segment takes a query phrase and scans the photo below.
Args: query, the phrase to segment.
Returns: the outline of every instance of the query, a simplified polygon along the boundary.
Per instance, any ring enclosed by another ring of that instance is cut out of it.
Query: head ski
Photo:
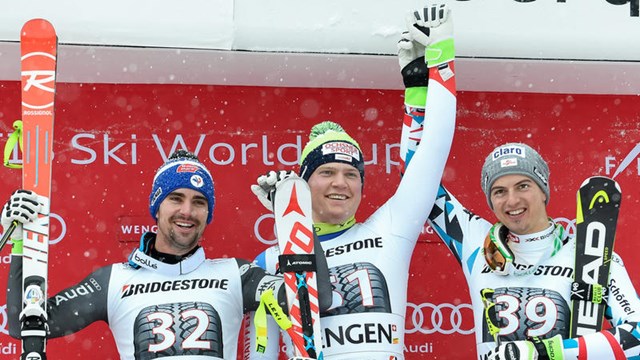
[[[570,337],[576,337],[581,336],[601,330],[604,318],[605,300],[607,290],[610,264],[613,251],[617,221],[621,199],[621,191],[618,183],[608,177],[596,176],[585,180],[578,191],[577,198],[576,237],[576,251],[574,280],[571,291],[572,304]]]

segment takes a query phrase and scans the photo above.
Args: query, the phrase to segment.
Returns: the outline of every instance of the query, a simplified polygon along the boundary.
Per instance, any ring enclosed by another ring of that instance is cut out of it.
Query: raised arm
[[[414,144],[401,144],[401,153],[406,166],[405,172],[396,192],[390,201],[392,216],[392,231],[397,235],[411,239],[417,238],[433,206],[452,143],[455,126],[457,100],[454,61],[453,20],[451,12],[446,5],[435,5],[412,13],[407,18],[408,30],[399,42],[399,59],[404,82],[407,87],[405,94],[405,113],[403,132],[414,140]],[[416,121],[422,120],[422,114],[425,114],[424,126]],[[428,113],[424,113],[424,107],[428,105]],[[427,93],[427,73],[429,89]]]

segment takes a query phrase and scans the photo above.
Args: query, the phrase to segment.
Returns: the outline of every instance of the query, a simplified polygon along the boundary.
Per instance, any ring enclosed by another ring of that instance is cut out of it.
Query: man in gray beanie
[[[481,175],[481,186],[488,204],[498,221],[484,219],[463,206],[450,191],[441,185],[429,217],[428,222],[450,251],[460,266],[465,277],[471,298],[475,328],[476,354],[470,349],[460,348],[446,358],[472,358],[488,360],[512,360],[537,359],[541,360],[586,359],[593,360],[637,358],[640,354],[640,301],[621,258],[613,252],[610,264],[609,285],[604,291],[608,295],[605,312],[610,328],[606,330],[598,329],[578,337],[570,338],[572,292],[575,257],[575,240],[564,228],[547,215],[547,205],[550,198],[549,167],[537,151],[528,145],[521,143],[508,143],[496,147],[486,156]],[[407,173],[421,162],[414,157],[434,138],[419,135],[438,127],[440,104],[436,102],[419,103],[414,99],[423,99],[418,93],[427,93],[427,79],[411,76],[427,73],[422,61],[403,61],[408,64],[403,70],[405,89],[405,114],[410,114],[410,119],[405,118],[401,135],[400,154]],[[420,41],[410,32],[400,42],[406,50],[420,48]],[[429,72],[428,93],[432,92],[435,85]],[[575,215],[575,204],[571,203],[570,212]],[[400,61],[406,60],[400,51]],[[587,304],[585,313],[591,312]],[[428,284],[418,284],[428,289]]]
[[[617,294],[607,298],[605,312],[611,328],[570,339],[572,288],[575,259],[575,240],[563,227],[548,216],[546,208],[550,198],[549,167],[540,154],[526,143],[507,143],[494,148],[485,159],[481,174],[481,187],[486,199],[498,222],[483,219],[464,206],[442,185],[428,221],[462,267],[468,286],[474,313],[477,358],[490,360],[551,359],[611,359],[634,358],[640,354],[640,301],[621,258],[613,252],[610,268],[608,288],[603,292]],[[401,138],[401,149],[411,149],[411,142],[422,144],[412,131],[410,137]],[[575,215],[575,205],[571,203],[570,211]]]
[[[482,181],[481,186],[487,198],[488,204],[493,209],[490,197],[490,189],[498,178],[505,175],[516,174],[528,176],[539,186],[546,196],[545,204],[548,204],[550,194],[549,189],[549,169],[547,164],[541,156],[536,151],[526,144],[520,143],[508,143],[495,148],[486,158],[482,170]]]

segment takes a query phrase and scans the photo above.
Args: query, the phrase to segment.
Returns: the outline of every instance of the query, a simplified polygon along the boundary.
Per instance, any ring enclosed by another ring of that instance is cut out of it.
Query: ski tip
[[[21,37],[29,36],[30,37],[50,37],[51,35],[55,35],[55,30],[51,22],[45,19],[41,18],[35,18],[27,21],[23,26],[21,30]]]
[[[586,178],[583,182],[580,187],[582,187],[586,186],[591,182],[604,182],[606,187],[607,183],[612,183],[620,191],[620,187],[617,181],[610,177],[599,175],[596,176],[593,176]]]

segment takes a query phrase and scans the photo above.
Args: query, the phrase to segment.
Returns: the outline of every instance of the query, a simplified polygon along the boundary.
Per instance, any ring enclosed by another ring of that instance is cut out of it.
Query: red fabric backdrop
[[[397,168],[399,135],[402,116],[402,91],[383,90],[241,87],[227,86],[79,84],[58,84],[57,89],[52,206],[53,215],[50,254],[50,295],[82,279],[89,272],[108,263],[124,261],[143,231],[154,226],[148,211],[148,196],[154,171],[177,145],[196,152],[214,174],[216,195],[213,224],[206,231],[203,243],[209,257],[241,257],[251,259],[273,241],[272,220],[248,189],[258,175],[271,168],[288,168],[297,161],[297,148],[306,142],[311,125],[329,119],[339,122],[359,141],[368,160],[365,193],[357,218],[363,220],[391,195],[399,180]],[[614,96],[461,92],[458,97],[458,118],[456,135],[443,182],[462,202],[481,216],[492,218],[478,184],[483,158],[494,146],[507,141],[527,142],[539,150],[550,164],[552,193],[548,213],[555,218],[575,219],[575,192],[584,178],[594,175],[613,175],[640,140],[640,104],[636,96]],[[471,358],[474,353],[472,319],[465,282],[457,263],[427,227],[412,259],[408,299],[412,303],[407,312],[406,358]],[[622,255],[637,288],[640,264],[635,245],[634,217],[638,216],[640,161],[636,158],[616,177],[624,192],[616,249]],[[76,334],[49,342],[50,359],[118,358],[107,324],[94,324]],[[14,120],[19,118],[20,90],[18,82],[0,82],[0,137],[4,145]],[[15,358],[21,344],[7,335],[5,293],[0,293],[0,358]],[[20,185],[20,171],[3,168],[0,172],[0,198],[2,202]],[[8,246],[0,254],[0,283],[6,283],[10,252]]]

